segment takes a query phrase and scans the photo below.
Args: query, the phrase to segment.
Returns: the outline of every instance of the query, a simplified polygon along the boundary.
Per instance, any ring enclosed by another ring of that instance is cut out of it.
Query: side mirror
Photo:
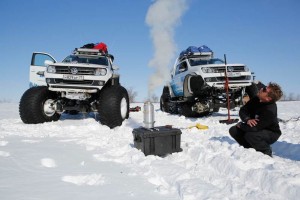
[[[113,65],[112,68],[114,70],[119,70],[119,67],[115,65]]]
[[[54,63],[54,62],[49,60],[45,60],[44,63],[44,64],[46,67]]]

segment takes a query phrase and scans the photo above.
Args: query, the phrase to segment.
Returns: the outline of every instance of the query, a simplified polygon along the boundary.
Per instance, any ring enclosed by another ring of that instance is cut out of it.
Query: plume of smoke
[[[169,70],[176,53],[177,48],[173,38],[176,25],[180,24],[180,19],[183,14],[187,8],[186,0],[156,0],[149,8],[147,13],[146,20],[147,25],[150,27],[151,39],[152,37],[154,48],[154,56],[149,63],[150,67],[154,68],[154,74],[150,75],[149,82],[148,97],[150,97],[153,92],[155,88],[164,84],[169,80],[170,76]]]

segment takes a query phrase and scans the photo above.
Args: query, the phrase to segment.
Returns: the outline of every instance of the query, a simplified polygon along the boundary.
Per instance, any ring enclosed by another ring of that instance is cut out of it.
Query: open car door
[[[50,54],[39,52],[34,52],[32,55],[31,63],[30,68],[30,87],[40,86],[45,85],[47,85],[45,80],[44,73],[47,68],[47,63],[56,63],[56,61]]]

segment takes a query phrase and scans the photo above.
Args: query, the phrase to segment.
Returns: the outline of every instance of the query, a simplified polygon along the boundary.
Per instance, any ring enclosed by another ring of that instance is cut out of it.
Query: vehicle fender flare
[[[191,74],[189,74],[185,77],[183,85],[183,91],[184,97],[189,97],[193,96],[193,93],[190,86],[190,81],[192,77],[197,76],[199,76],[195,73]]]
[[[171,97],[175,97],[175,95],[171,86],[168,82],[165,86],[166,87],[168,88],[169,94]]]
[[[189,97],[194,96],[200,94],[205,84],[205,81],[204,81],[202,76],[197,74],[190,74],[185,77],[183,89],[184,95],[184,97]]]

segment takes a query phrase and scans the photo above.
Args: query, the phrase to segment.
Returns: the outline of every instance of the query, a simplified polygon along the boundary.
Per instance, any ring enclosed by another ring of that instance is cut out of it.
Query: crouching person
[[[257,96],[251,99],[240,109],[239,114],[242,121],[229,129],[230,135],[242,146],[246,148],[253,148],[257,151],[259,151],[272,157],[272,151],[270,145],[276,142],[280,136],[281,132],[278,121],[277,116],[277,107],[276,103],[282,96],[282,92],[281,88],[278,84],[270,82],[268,86],[262,87],[258,92]]]

